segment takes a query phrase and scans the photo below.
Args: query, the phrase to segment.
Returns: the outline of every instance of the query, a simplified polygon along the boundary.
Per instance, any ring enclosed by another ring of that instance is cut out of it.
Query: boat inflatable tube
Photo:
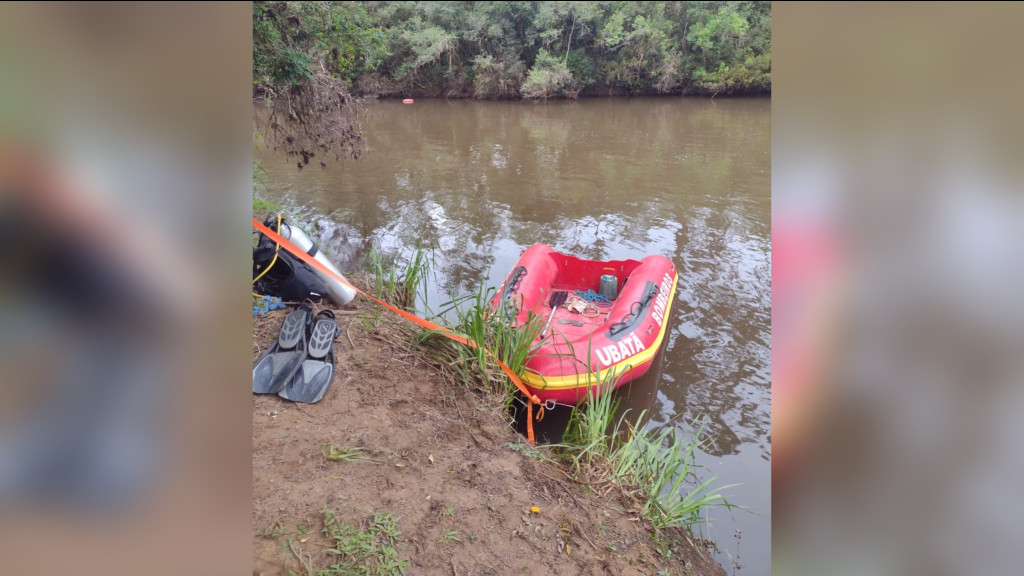
[[[337,268],[311,239],[300,229],[282,222],[280,234],[340,277],[345,278]],[[352,301],[356,297],[356,292],[353,288],[322,272],[314,269],[315,274],[323,281],[327,289],[327,295],[330,300],[337,305],[344,305]]]
[[[553,319],[550,332],[540,334],[533,344],[533,352],[521,377],[528,389],[543,401],[575,404],[608,391],[602,383],[609,373],[615,374],[614,387],[621,386],[645,374],[665,341],[678,279],[677,269],[672,261],[662,255],[649,255],[639,260],[592,261],[557,252],[545,244],[535,244],[525,250],[490,304],[493,309],[502,310],[511,325],[522,326],[536,317]],[[553,301],[555,296],[575,295],[580,299],[591,294],[601,300],[576,305],[583,311]]]

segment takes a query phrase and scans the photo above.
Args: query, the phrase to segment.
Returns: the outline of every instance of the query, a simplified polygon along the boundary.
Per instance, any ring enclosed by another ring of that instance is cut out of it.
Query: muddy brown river
[[[749,507],[751,511],[712,510],[702,534],[718,543],[718,559],[729,574],[770,575],[770,305],[770,99],[619,98],[546,103],[421,100],[409,106],[396,101],[372,102],[364,127],[369,150],[361,159],[297,169],[294,161],[270,150],[256,149],[255,156],[265,170],[263,197],[287,206],[316,227],[315,238],[343,271],[361,269],[372,246],[390,258],[403,258],[418,244],[429,248],[434,267],[418,305],[431,310],[454,296],[475,292],[481,284],[497,287],[526,247],[537,242],[589,259],[621,259],[661,253],[674,261],[680,273],[669,336],[657,369],[630,394],[652,412],[648,427],[674,426],[688,438],[702,425],[714,444],[698,456],[703,478],[718,474],[717,485],[740,484],[725,491],[731,502]]]

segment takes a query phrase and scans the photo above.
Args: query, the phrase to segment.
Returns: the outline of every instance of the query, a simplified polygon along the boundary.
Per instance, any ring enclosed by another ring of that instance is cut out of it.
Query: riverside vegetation
[[[585,2],[581,1],[518,2],[259,2],[253,2],[253,95],[269,103],[267,114],[257,116],[257,138],[295,158],[299,168],[342,158],[358,158],[364,151],[361,97],[429,97],[538,100],[616,95],[671,95],[766,94],[771,92],[771,3],[762,1]]]
[[[253,82],[264,87],[302,84],[312,81],[319,70],[343,81],[347,89],[359,95],[500,98],[544,98],[602,94],[667,94],[766,93],[771,88],[771,2],[710,1],[692,2],[557,1],[541,2],[405,2],[255,2],[253,6]]]

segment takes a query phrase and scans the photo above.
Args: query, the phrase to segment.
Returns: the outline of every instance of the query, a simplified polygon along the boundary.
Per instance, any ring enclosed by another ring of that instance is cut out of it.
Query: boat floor
[[[609,315],[616,301],[612,301],[612,304],[597,308],[598,312],[595,316],[590,316],[570,310],[563,305],[556,310],[551,322],[548,332],[561,335],[572,342],[587,338],[593,333],[606,326],[610,320]],[[546,305],[537,313],[546,321],[552,310],[551,306]]]

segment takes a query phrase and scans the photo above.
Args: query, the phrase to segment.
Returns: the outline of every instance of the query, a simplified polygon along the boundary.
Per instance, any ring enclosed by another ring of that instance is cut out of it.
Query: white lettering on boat
[[[666,272],[659,289],[652,311],[653,318],[659,327],[662,325],[666,307],[667,307],[669,295],[672,286],[673,276]]]
[[[597,355],[602,367],[607,367],[629,358],[646,349],[642,341],[638,338],[636,334],[631,334],[620,342],[610,344],[596,350]]]

